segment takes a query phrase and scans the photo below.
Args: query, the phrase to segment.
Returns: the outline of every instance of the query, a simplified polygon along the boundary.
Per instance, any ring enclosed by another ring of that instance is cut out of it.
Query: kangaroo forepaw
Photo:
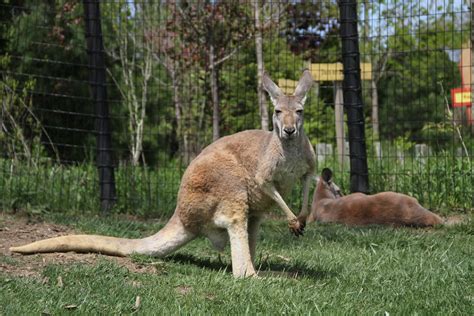
[[[289,221],[288,225],[290,232],[292,232],[296,237],[303,236],[305,225],[306,224],[304,220],[302,221],[296,218],[290,221]]]

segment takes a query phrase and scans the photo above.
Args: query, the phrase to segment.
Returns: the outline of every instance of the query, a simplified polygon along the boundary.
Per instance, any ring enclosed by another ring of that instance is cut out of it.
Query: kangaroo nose
[[[295,132],[295,128],[293,127],[285,127],[284,130],[286,134],[291,135]]]

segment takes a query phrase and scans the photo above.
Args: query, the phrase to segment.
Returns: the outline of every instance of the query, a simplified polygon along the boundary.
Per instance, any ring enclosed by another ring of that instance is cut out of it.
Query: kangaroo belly
[[[263,191],[261,187],[256,184],[253,185],[251,184],[248,189],[248,195],[249,209],[255,212],[261,213],[270,211],[278,207],[276,202],[272,199]],[[301,176],[297,177],[291,177],[285,181],[274,181],[275,187],[282,197],[287,203],[292,191],[295,187],[297,181]]]
[[[256,185],[250,185],[248,192],[248,198],[249,208],[252,212],[257,213],[263,213],[271,210],[275,208],[276,204],[261,188]]]

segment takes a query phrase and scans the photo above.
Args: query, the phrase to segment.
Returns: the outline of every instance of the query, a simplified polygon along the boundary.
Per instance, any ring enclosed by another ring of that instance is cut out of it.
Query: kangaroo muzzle
[[[296,128],[294,127],[286,127],[283,129],[284,133],[288,136],[292,136],[296,131]]]

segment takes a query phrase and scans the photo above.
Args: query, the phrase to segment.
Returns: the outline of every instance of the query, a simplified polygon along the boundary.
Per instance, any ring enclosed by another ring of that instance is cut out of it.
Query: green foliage
[[[305,59],[314,63],[321,62],[336,62],[341,60],[340,52],[341,48],[341,43],[338,36],[340,27],[338,19],[339,12],[339,8],[336,1],[330,0],[315,2],[307,1],[293,2],[286,7],[287,13],[287,21],[288,27],[284,33],[290,50],[295,54]]]
[[[407,152],[413,148],[415,144],[413,141],[410,141],[409,133],[406,133],[406,134],[402,136],[397,136],[399,137],[395,138],[394,143],[395,148],[403,152]]]
[[[473,209],[472,191],[474,193],[474,176],[472,166],[468,158],[453,158],[451,153],[444,151],[425,158],[414,158],[413,155],[406,155],[405,159],[400,161],[395,152],[385,151],[385,156],[383,160],[379,161],[375,159],[369,160],[371,192],[394,191],[404,193],[417,198],[421,204],[436,211],[444,214],[448,214],[454,210],[463,210],[467,211]]]
[[[404,143],[406,150],[401,150],[400,144],[392,143],[382,143],[382,160],[368,152],[369,181],[371,194],[386,191],[393,191],[403,193],[417,198],[422,205],[441,214],[449,214],[455,212],[472,212],[473,208],[474,176],[471,160],[466,157],[453,157],[452,153],[443,151],[421,158],[415,158],[412,147]],[[325,167],[331,168],[334,172],[334,181],[346,195],[350,193],[350,172],[348,164],[343,168],[338,164],[336,155],[327,158],[319,164],[317,170],[321,170]],[[296,187],[288,202],[293,211],[298,211],[301,205],[301,187]],[[404,158],[398,155],[404,154]]]
[[[0,313],[8,315],[77,313],[82,314],[193,314],[230,315],[239,314],[330,314],[453,314],[460,315],[469,314],[472,309],[472,295],[473,289],[472,262],[468,259],[472,252],[473,232],[472,222],[450,227],[441,227],[430,230],[384,228],[380,227],[350,228],[338,225],[320,225],[308,226],[304,237],[297,239],[290,236],[285,223],[272,221],[264,223],[258,244],[256,265],[262,273],[259,279],[233,279],[230,270],[230,254],[228,249],[218,258],[217,253],[202,239],[195,240],[173,255],[161,260],[140,256],[127,260],[127,267],[103,255],[92,264],[52,264],[39,271],[40,277],[20,277],[3,272],[0,275]],[[134,226],[151,231],[157,228],[155,224],[125,220],[93,219],[81,217],[73,220],[88,228],[80,230],[95,233],[119,231],[130,225],[125,235],[135,237]],[[10,264],[6,256],[0,256],[3,265]],[[23,258],[15,257],[14,265],[21,265]],[[137,296],[141,297],[138,309],[134,308]],[[58,287],[59,276],[63,285]]]
[[[312,144],[323,143],[330,143],[334,144],[336,139],[334,124],[334,107],[330,106],[321,98],[313,95],[313,96],[308,97],[305,107],[305,130]]]
[[[445,40],[446,34],[457,35],[454,29],[449,29],[449,25],[443,24],[443,32],[439,32],[440,25],[445,19],[445,15],[435,18],[430,16],[428,21],[420,20],[415,24],[409,21],[397,20],[397,24],[392,25],[394,34],[388,38],[387,43],[392,56],[388,60],[386,74],[379,82],[381,132],[384,139],[392,139],[410,133],[413,141],[419,139],[436,144],[438,134],[426,139],[422,132],[425,123],[434,124],[444,123],[446,119],[445,110],[445,98],[449,98],[448,91],[444,91],[444,96],[439,86],[440,82],[447,83],[449,87],[457,87],[460,83],[460,77],[457,64],[449,58],[446,48],[450,47],[460,49],[460,43]],[[415,7],[413,14],[417,12]]]
[[[212,138],[212,108],[209,73],[209,43],[216,45],[216,59],[230,57],[219,64],[218,81],[222,135],[260,127],[257,93],[257,74],[252,8],[250,3],[217,1],[213,2],[151,2],[101,1],[102,29],[106,51],[107,82],[118,195],[117,212],[130,212],[138,214],[168,214],[173,210],[182,169]],[[95,156],[95,108],[91,100],[82,3],[76,0],[48,1],[29,1],[5,2],[5,6],[15,3],[22,4],[13,10],[1,10],[0,15],[7,21],[0,26],[4,39],[0,44],[2,80],[1,99],[15,119],[21,121],[16,129],[6,125],[11,134],[0,133],[0,150],[6,159],[0,161],[1,173],[0,184],[1,206],[37,210],[95,211],[98,206],[97,172],[92,162]],[[459,71],[448,52],[461,47],[468,37],[464,21],[458,21],[457,5],[450,1],[441,8],[426,8],[424,3],[381,3],[367,4],[372,28],[363,32],[361,45],[362,59],[376,64],[388,56],[385,71],[378,83],[381,135],[383,160],[369,159],[371,184],[373,192],[390,189],[413,194],[430,207],[472,208],[473,177],[465,158],[455,158],[459,139],[445,110],[449,89],[460,85]],[[273,79],[297,79],[309,62],[334,62],[340,59],[336,1],[321,3],[294,3],[273,7],[267,2],[262,2],[264,61],[265,69]],[[320,142],[335,144],[333,86],[320,82],[308,97],[305,109],[305,129],[313,145]],[[123,94],[133,88],[140,99],[143,92],[143,73],[141,69],[148,48],[154,57],[145,103],[146,113],[144,123],[142,168],[129,168],[131,141],[134,132],[129,123],[130,114]],[[123,72],[126,67],[116,58],[125,39],[130,42],[124,52],[126,61],[135,61],[128,69],[135,82],[127,84]],[[422,161],[413,157],[413,146],[419,143],[428,143],[435,155]],[[340,173],[339,184],[349,184],[348,166],[341,168],[333,158],[324,162]],[[21,151],[37,165],[34,169],[23,162],[10,162]],[[470,131],[461,129],[463,139],[471,153],[474,140]],[[51,159],[76,163],[74,165],[51,165]],[[406,152],[403,164],[397,157],[397,151]],[[373,153],[372,139],[367,137],[369,153]],[[372,135],[371,125],[367,124],[366,135]],[[372,97],[363,84],[367,101]],[[366,117],[370,117],[370,106],[366,106]],[[294,205],[299,204],[299,197],[294,197]]]
[[[424,158],[415,158],[407,153],[405,160],[400,160],[396,146],[392,144],[382,144],[383,152],[383,159],[379,160],[374,156],[369,155],[369,164],[371,192],[394,191],[411,195],[419,200],[421,204],[444,214],[448,214],[454,211],[472,211],[472,192],[474,192],[474,177],[468,157],[453,158],[449,152],[443,152]],[[20,163],[13,163],[7,160],[0,160],[0,208],[9,209],[21,209],[29,211],[54,213],[63,212],[71,214],[86,213],[97,213],[99,205],[98,196],[99,191],[96,166],[89,164],[62,166],[45,163],[35,167]],[[171,163],[156,169],[145,167],[133,167],[129,165],[120,165],[116,170],[117,203],[114,209],[114,213],[126,213],[144,216],[170,216],[174,211],[183,168],[178,163]],[[341,169],[337,162],[337,157],[333,156],[328,158],[318,166],[317,171],[327,166],[335,171],[335,181],[345,193],[349,193],[349,167]],[[301,187],[298,186],[287,200],[291,209],[298,213],[301,205]],[[274,214],[280,214],[277,209]]]
[[[56,144],[66,144],[70,145],[59,147],[61,160],[82,160],[85,156],[84,147],[92,147],[94,136],[83,131],[93,130],[94,121],[89,118],[93,110],[90,103],[83,101],[89,97],[88,73],[87,68],[78,66],[87,64],[86,46],[82,21],[83,15],[82,5],[75,1],[42,2],[34,1],[25,1],[22,6],[10,11],[9,21],[5,35],[5,43],[2,54],[13,56],[8,67],[8,72],[12,80],[16,80],[20,87],[25,87],[27,81],[34,79],[35,83],[34,87],[30,86],[28,91],[31,95],[31,108],[43,126],[49,126],[48,135]],[[50,142],[43,134],[41,139],[48,155],[56,159],[56,148],[52,147]],[[83,115],[75,115],[73,120],[66,113],[72,112]],[[70,131],[82,131],[80,138]],[[67,125],[71,130],[62,129]]]
[[[11,158],[16,161],[23,160],[30,164],[36,164],[45,156],[41,140],[42,127],[40,122],[33,112],[32,98],[30,92],[35,86],[35,79],[27,79],[21,86],[19,81],[6,74],[4,74],[0,80],[0,94],[2,113],[1,117],[0,142],[0,148],[3,148],[3,154]],[[0,56],[0,69],[5,69],[12,61],[9,55]]]
[[[453,135],[457,135],[455,133],[455,129],[452,122],[441,122],[437,123],[431,122],[427,122],[429,123],[424,124],[421,130],[421,136],[425,139],[432,140],[429,142],[434,148],[434,150],[441,150],[449,147],[448,145],[453,142]]]
[[[16,163],[2,159],[0,163],[0,207],[5,209],[44,210],[51,212],[80,213],[97,213],[99,205],[98,196],[99,191],[97,170],[95,166],[90,164],[63,166],[45,163],[32,168],[26,164]],[[117,203],[115,207],[115,212],[135,214],[146,216],[167,216],[173,212],[176,205],[177,190],[179,186],[182,170],[177,164],[170,163],[158,170],[145,167],[119,166],[116,170]]]

